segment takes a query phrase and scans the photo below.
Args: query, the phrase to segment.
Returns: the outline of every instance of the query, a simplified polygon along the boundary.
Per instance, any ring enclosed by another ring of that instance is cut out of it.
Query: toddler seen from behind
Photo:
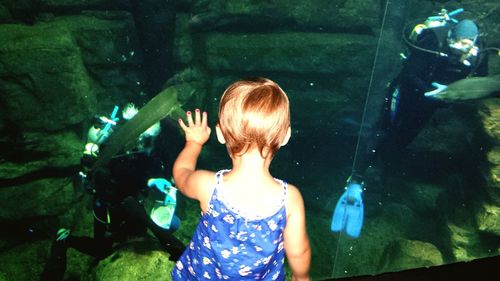
[[[198,200],[202,211],[200,220],[190,243],[172,271],[172,280],[285,280],[284,262],[285,254],[292,272],[292,280],[310,280],[309,275],[311,252],[306,230],[304,205],[302,197],[297,187],[275,178],[270,174],[269,167],[276,152],[288,142],[291,134],[289,101],[284,91],[274,82],[265,78],[254,78],[235,82],[226,89],[220,101],[216,133],[218,141],[225,145],[232,162],[232,169],[215,172],[196,169],[196,163],[204,144],[208,141],[211,131],[207,123],[207,113],[195,110],[194,114],[187,112],[187,124],[179,118],[179,124],[185,134],[186,141],[185,146],[176,159],[173,169],[173,175],[177,188],[187,197]]]

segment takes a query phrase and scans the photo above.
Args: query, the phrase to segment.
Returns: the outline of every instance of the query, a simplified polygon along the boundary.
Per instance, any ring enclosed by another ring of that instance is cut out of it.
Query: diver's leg
[[[154,222],[147,214],[143,206],[133,197],[129,196],[123,200],[124,211],[126,209],[130,216],[141,220],[146,227],[150,229],[155,236],[170,255],[170,260],[177,260],[183,252],[185,248],[184,244],[172,234],[178,227],[180,220],[176,217],[174,217],[171,228],[167,230],[167,229],[162,228],[156,224]]]
[[[421,102],[414,105],[414,109],[408,111],[408,114],[403,115],[400,120],[398,124],[394,127],[390,133],[392,137],[393,142],[394,150],[400,151],[408,146],[418,135],[428,122],[432,116],[437,107],[429,103]]]
[[[388,175],[384,174],[395,170],[392,168],[397,168],[401,162],[401,157],[404,157],[404,149],[410,144],[411,144],[431,118],[438,105],[422,98],[416,97],[414,95],[401,99],[400,109],[393,124],[389,128],[387,133],[388,135],[387,139],[380,148],[380,160],[382,163],[384,178]]]
[[[148,216],[146,222],[148,227],[158,239],[160,243],[170,255],[169,259],[173,261],[177,261],[185,249],[185,245],[177,238],[173,234],[178,227],[180,223],[180,219],[176,216],[173,217],[171,228],[167,230],[162,228],[156,225]]]
[[[84,237],[70,236],[70,243],[71,247],[81,252],[99,259],[105,258],[107,256],[112,253],[113,240],[106,235],[108,231],[110,217],[108,209],[104,203],[100,199],[95,199],[93,209],[94,220],[93,223],[93,238],[88,237]]]
[[[407,1],[391,1],[388,2],[385,26],[379,35],[380,42],[385,42],[378,47],[378,56],[375,64],[373,65],[371,82],[364,111],[362,133],[359,137],[359,143],[356,157],[353,167],[352,175],[364,175],[368,167],[372,166],[376,160],[379,149],[386,140],[382,128],[386,122],[391,110],[390,105],[393,91],[397,88],[396,81],[391,81],[392,77],[396,77],[400,67],[399,56],[396,55],[401,47],[400,33],[408,12],[408,6]],[[380,2],[385,5],[385,1]]]
[[[356,178],[359,183],[364,178],[368,168],[374,166],[378,166],[377,162],[381,149],[384,147],[388,140],[388,133],[396,117],[399,108],[399,97],[393,93],[399,93],[398,86],[394,80],[385,91],[386,92],[385,97],[376,98],[383,103],[376,108],[371,109],[372,113],[365,117],[369,124],[370,125],[364,126],[364,132],[359,137],[359,144],[356,152],[356,156],[353,165],[353,170],[350,176]]]
[[[43,271],[40,277],[40,281],[54,281],[63,280],[64,275],[66,270],[67,262],[67,247],[68,249],[67,236],[60,240],[58,236],[53,242],[51,247],[51,251],[49,259],[45,266]]]
[[[68,238],[68,244],[73,248],[80,252],[98,259],[102,259],[108,256],[112,253],[112,248],[113,242],[111,238],[105,238],[99,239],[88,237],[73,236],[73,235]]]
[[[112,245],[113,243],[111,239],[104,236],[104,228],[107,227],[95,218],[94,225],[94,229],[97,234],[94,238],[88,237],[82,237],[71,235],[69,234],[69,230],[59,229],[57,237],[52,244],[50,257],[40,277],[40,281],[54,281],[63,280],[67,265],[67,249],[72,248],[84,254],[100,259],[104,258],[112,253]]]
[[[68,248],[72,248],[82,253],[96,258],[101,259],[109,255],[112,251],[112,246],[113,242],[110,237],[105,237],[104,227],[106,227],[102,222],[95,218],[94,221],[94,237],[87,237],[70,235],[68,230],[67,235],[62,238],[59,236],[54,242],[52,248],[53,257],[64,261],[66,258],[66,251]],[[64,230],[62,229],[58,231]]]

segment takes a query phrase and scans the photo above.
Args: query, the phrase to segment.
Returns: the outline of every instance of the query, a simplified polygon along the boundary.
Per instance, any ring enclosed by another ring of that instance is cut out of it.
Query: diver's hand
[[[186,112],[187,120],[187,126],[182,119],[178,120],[181,129],[185,132],[186,142],[193,142],[202,145],[208,141],[211,131],[210,127],[208,127],[207,122],[207,113],[203,112],[201,115],[199,109],[196,109],[194,115],[195,115],[194,120],[190,111]]]
[[[440,84],[436,82],[434,82],[433,81],[432,86],[436,87],[436,89],[428,92],[424,93],[424,96],[429,97],[436,98],[438,94],[444,91],[448,88],[448,86]]]

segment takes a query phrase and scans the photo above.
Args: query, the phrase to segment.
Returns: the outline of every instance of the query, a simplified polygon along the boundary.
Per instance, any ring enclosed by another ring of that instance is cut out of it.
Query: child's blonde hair
[[[233,156],[237,156],[245,153],[250,149],[257,148],[263,157],[266,157],[269,152],[272,157],[282,144],[287,134],[290,124],[290,116],[289,101],[287,96],[277,83],[265,78],[253,78],[235,82],[226,89],[221,98],[218,115],[218,125],[224,137],[228,151]]]

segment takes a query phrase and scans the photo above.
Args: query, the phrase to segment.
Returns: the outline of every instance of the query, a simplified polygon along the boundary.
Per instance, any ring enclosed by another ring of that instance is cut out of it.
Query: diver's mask
[[[471,60],[479,54],[479,48],[475,44],[477,37],[473,39],[466,38],[456,39],[448,38],[448,44],[452,52],[457,55],[460,56],[459,61],[467,66],[471,66]]]

